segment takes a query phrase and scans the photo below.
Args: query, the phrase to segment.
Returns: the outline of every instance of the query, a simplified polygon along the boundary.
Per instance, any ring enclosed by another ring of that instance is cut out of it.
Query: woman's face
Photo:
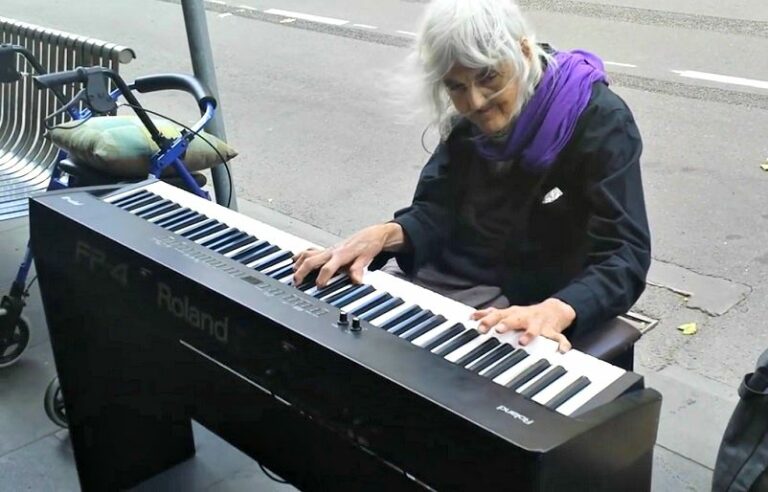
[[[506,129],[518,110],[518,89],[519,83],[514,74],[513,66],[508,63],[496,67],[472,70],[456,63],[444,77],[443,81],[454,106],[458,112],[467,118],[479,128],[484,134],[491,135]]]

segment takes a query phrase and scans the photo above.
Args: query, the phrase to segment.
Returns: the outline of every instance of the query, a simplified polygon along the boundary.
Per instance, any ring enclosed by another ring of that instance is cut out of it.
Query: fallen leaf
[[[696,334],[698,330],[697,325],[696,323],[687,323],[679,326],[676,328],[680,331],[685,335],[692,335]]]

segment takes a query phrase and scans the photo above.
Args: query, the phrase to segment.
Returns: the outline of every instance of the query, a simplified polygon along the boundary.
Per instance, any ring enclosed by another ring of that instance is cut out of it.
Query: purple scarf
[[[497,161],[516,159],[524,169],[534,171],[546,169],[552,164],[571,138],[579,117],[586,107],[591,97],[593,83],[600,81],[608,84],[603,64],[597,56],[584,51],[575,50],[570,52],[558,52],[554,55],[556,66],[548,65],[533,95],[524,106],[515,121],[506,141],[501,144],[492,142],[489,138],[480,138],[475,141],[478,154],[487,159]]]

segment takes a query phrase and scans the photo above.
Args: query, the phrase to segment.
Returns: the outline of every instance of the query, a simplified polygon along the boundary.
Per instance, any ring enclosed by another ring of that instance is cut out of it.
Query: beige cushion
[[[151,158],[158,150],[148,131],[136,116],[106,116],[91,118],[85,122],[73,121],[60,125],[49,131],[47,135],[55,144],[69,153],[69,158],[78,164],[85,165],[113,175],[129,177],[143,177],[148,175]],[[189,171],[197,171],[215,166],[221,163],[221,159],[214,150],[199,137],[195,137],[190,143],[182,160]],[[212,144],[227,162],[238,154],[225,142],[205,132],[199,134]],[[166,120],[152,120],[165,137],[174,138],[180,135],[180,127]],[[175,174],[170,166],[165,170],[164,175]]]

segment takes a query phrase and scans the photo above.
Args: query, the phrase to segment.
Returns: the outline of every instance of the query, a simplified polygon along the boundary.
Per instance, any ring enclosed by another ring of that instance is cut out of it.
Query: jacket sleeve
[[[621,108],[614,108],[606,114],[597,116],[581,135],[578,152],[584,165],[582,169],[585,184],[584,191],[592,211],[588,219],[587,228],[589,250],[584,268],[578,276],[553,296],[571,305],[577,314],[574,326],[587,330],[629,310],[643,292],[651,258],[651,243],[642,185],[640,163],[642,140],[631,113],[622,102]]]
[[[405,252],[395,255],[401,269],[410,276],[431,258],[435,256],[450,237],[456,210],[457,191],[450,170],[451,161],[448,143],[441,143],[426,164],[421,173],[411,205],[396,212],[392,221],[402,226],[406,240]]]

